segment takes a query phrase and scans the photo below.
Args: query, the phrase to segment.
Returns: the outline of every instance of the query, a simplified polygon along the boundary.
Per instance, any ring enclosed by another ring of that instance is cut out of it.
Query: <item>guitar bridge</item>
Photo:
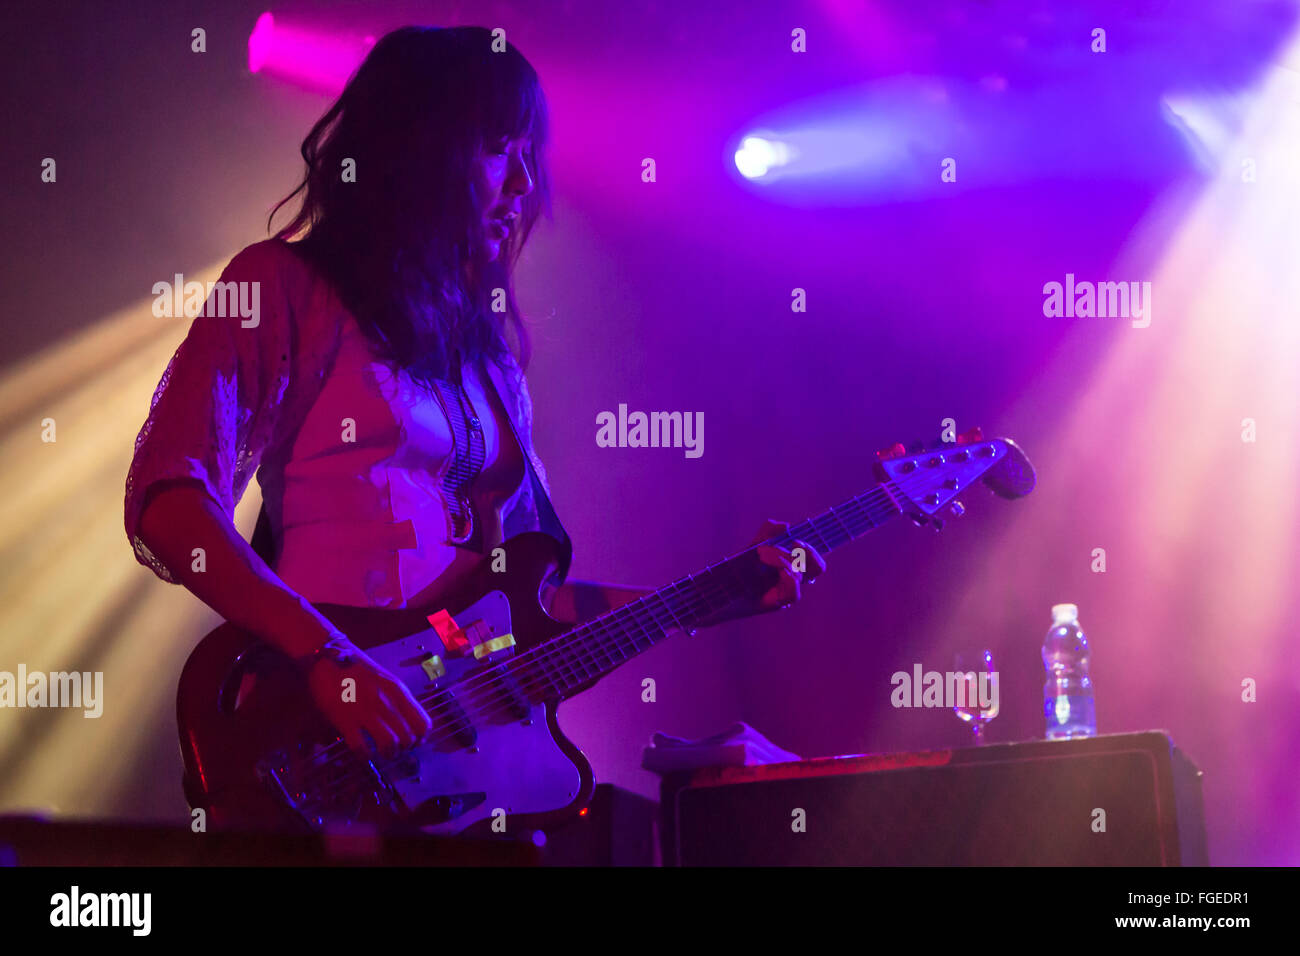
[[[256,764],[256,776],[286,807],[300,816],[313,828],[323,827],[326,823],[348,823],[358,820],[371,808],[382,808],[391,811],[401,803],[398,796],[372,761],[366,761],[364,766],[368,773],[361,775],[349,773],[349,765],[356,767],[354,761],[323,759],[322,753],[292,756],[281,750]],[[310,786],[302,782],[309,777],[314,779]]]

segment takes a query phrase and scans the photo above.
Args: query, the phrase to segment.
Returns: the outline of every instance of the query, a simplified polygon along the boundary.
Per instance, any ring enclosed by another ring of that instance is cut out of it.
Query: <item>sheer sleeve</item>
[[[139,520],[151,492],[162,484],[180,480],[197,481],[231,518],[266,450],[274,442],[295,358],[295,342],[282,272],[287,251],[278,251],[269,243],[259,243],[240,252],[223,271],[218,283],[236,283],[245,304],[254,306],[248,319],[229,308],[218,309],[218,300],[232,287],[217,285],[167,366],[153,396],[148,416],[137,437],[125,487],[125,529],[138,561],[152,569],[163,581],[177,582],[138,537]]]

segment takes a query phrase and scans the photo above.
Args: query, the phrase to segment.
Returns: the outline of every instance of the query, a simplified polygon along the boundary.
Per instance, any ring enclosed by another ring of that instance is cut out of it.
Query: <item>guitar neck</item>
[[[528,671],[527,680],[535,687],[546,687],[549,696],[564,699],[678,631],[689,631],[742,599],[757,599],[767,587],[756,552],[757,544],[742,552],[596,618],[514,658],[509,668]],[[901,496],[889,481],[877,484],[866,491],[763,542],[789,548],[795,541],[805,541],[825,555],[903,513],[897,503]]]

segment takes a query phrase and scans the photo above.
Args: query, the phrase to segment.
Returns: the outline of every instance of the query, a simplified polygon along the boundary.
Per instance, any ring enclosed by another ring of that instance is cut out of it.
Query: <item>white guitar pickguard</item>
[[[478,737],[471,748],[451,739],[419,746],[385,772],[385,777],[410,811],[432,800],[462,801],[462,812],[444,823],[421,826],[427,833],[455,833],[484,818],[506,816],[517,814],[551,812],[572,802],[580,791],[581,776],[571,760],[560,750],[549,733],[543,704],[531,707],[524,720],[502,712],[489,719],[479,714],[468,714]],[[391,643],[369,648],[366,653],[401,679],[420,700],[435,689],[447,689],[465,705],[454,688],[458,680],[474,680],[474,673],[514,655],[515,647],[505,648],[484,661],[476,661],[472,654],[452,659],[433,627]],[[475,621],[484,621],[492,638],[511,633],[510,606],[503,592],[490,592],[455,618],[461,628]],[[433,681],[419,663],[431,653],[439,655],[447,671]]]

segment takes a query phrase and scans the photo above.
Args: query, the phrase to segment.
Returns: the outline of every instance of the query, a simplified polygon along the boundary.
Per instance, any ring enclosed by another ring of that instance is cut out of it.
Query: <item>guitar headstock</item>
[[[956,441],[938,441],[929,446],[916,446],[909,451],[899,444],[877,453],[877,468],[882,479],[890,482],[890,491],[896,493],[903,511],[917,524],[932,524],[937,530],[944,525],[939,513],[944,510],[956,517],[965,512],[957,497],[978,480],[982,480],[998,495],[1005,498],[1017,498],[1029,493],[1035,485],[1034,470],[1023,452],[1009,439],[984,439],[978,427],[957,436]]]

